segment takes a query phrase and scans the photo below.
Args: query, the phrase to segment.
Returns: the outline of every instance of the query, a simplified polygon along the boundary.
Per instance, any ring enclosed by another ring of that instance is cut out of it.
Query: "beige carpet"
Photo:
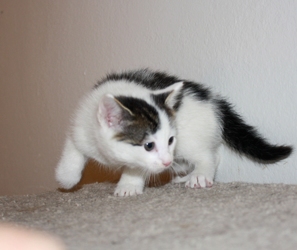
[[[213,188],[196,190],[186,189],[181,185],[168,184],[157,188],[146,188],[145,193],[137,197],[119,198],[112,195],[115,185],[106,183],[88,184],[76,192],[66,193],[58,191],[49,192],[39,195],[0,197],[0,209],[1,221],[12,222],[49,232],[61,238],[69,249],[197,249],[297,249],[297,186],[276,184],[263,185],[257,184],[235,183],[224,184],[216,183]]]

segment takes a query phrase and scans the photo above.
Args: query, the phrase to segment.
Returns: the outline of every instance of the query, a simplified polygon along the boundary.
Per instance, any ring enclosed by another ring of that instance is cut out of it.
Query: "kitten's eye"
[[[148,142],[150,143],[146,143],[145,142],[144,147],[146,151],[150,151],[154,149],[155,145],[155,143],[153,142]]]
[[[171,145],[173,143],[174,139],[173,135],[172,137],[169,138],[168,145]]]

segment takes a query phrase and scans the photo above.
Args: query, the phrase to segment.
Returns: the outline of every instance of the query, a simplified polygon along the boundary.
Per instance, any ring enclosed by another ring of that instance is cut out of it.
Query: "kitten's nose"
[[[167,162],[162,162],[165,167],[166,167],[170,166],[172,162],[170,161],[165,161]]]

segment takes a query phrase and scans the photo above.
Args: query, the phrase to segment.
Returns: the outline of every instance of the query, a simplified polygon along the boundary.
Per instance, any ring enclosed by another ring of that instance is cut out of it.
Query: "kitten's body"
[[[83,99],[75,115],[72,127],[67,137],[63,154],[56,171],[57,179],[63,187],[70,188],[79,182],[86,160],[92,158],[103,164],[112,168],[124,167],[124,171],[115,191],[116,195],[122,196],[133,195],[142,193],[146,177],[151,173],[159,173],[171,167],[176,172],[185,172],[189,174],[175,181],[185,181],[187,187],[211,187],[219,161],[218,149],[223,141],[234,150],[260,162],[275,162],[288,156],[293,149],[285,146],[274,146],[269,144],[250,126],[245,124],[224,99],[214,95],[206,88],[200,84],[182,80],[164,73],[141,70],[119,74],[112,74],[97,84],[93,90]]]

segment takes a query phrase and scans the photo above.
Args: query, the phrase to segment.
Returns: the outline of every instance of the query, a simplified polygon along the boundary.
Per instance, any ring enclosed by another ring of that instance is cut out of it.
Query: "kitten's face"
[[[158,107],[148,103],[144,100],[135,98],[118,96],[119,97],[106,96],[103,102],[103,108],[99,109],[98,116],[100,123],[107,125],[108,129],[113,131],[112,142],[112,146],[109,150],[113,150],[113,158],[115,163],[132,167],[140,167],[147,171],[154,173],[159,173],[170,167],[173,161],[173,156],[176,143],[176,134],[173,116],[174,112],[167,107],[162,110]]]
[[[167,121],[165,116],[163,121],[161,118],[161,124],[160,129],[154,134],[149,135],[144,141],[143,145],[141,147],[141,151],[143,162],[143,167],[154,173],[158,173],[163,171],[172,165],[174,156],[174,151],[176,143],[176,132],[174,128],[173,129],[168,120]]]
[[[118,150],[117,154],[118,160],[125,162],[125,165],[132,167],[140,167],[150,172],[155,173],[159,173],[167,169],[172,165],[174,156],[174,151],[176,143],[176,132],[174,128],[173,128],[165,114],[160,114],[161,118],[158,124],[159,128],[153,133],[146,129],[136,129],[143,139],[139,142],[136,141],[132,142],[133,138],[133,133],[132,135],[126,134],[126,138],[120,141],[116,141]],[[115,135],[115,141],[117,138]]]

